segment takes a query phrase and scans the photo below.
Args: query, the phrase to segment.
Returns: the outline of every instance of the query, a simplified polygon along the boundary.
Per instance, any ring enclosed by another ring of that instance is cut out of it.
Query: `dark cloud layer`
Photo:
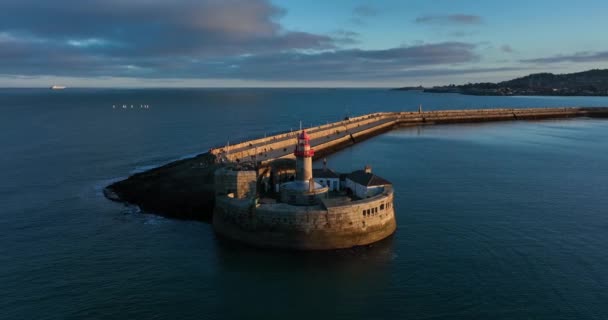
[[[93,55],[70,55],[58,54],[48,55],[43,58],[32,52],[25,56],[18,53],[0,60],[0,66],[5,73],[33,75],[38,74],[49,74],[67,76],[131,76],[147,78],[177,77],[184,78],[209,78],[275,80],[280,79],[303,80],[325,79],[338,80],[363,79],[367,77],[392,77],[408,74],[402,72],[413,68],[460,64],[477,61],[479,57],[474,53],[475,45],[455,42],[428,44],[379,50],[362,50],[358,49],[323,51],[310,53],[296,52],[281,52],[251,55],[241,55],[200,59],[172,57],[168,59],[160,57],[101,57]],[[33,51],[42,53],[47,45],[42,45]],[[0,41],[0,52],[3,52]],[[22,53],[28,53],[29,48]]]
[[[559,55],[555,56],[521,60],[521,62],[532,63],[550,63],[573,62],[604,62],[608,61],[608,51],[602,51],[600,52],[581,52],[570,55]]]
[[[254,56],[247,58],[233,60],[224,64],[204,64],[199,66],[215,77],[225,77],[229,78],[238,77],[245,79],[269,79],[273,80],[284,79],[312,80],[317,79],[333,80],[348,79],[364,79],[389,78],[410,75],[408,71],[422,67],[430,67],[438,65],[459,64],[476,61],[478,57],[472,50],[476,47],[470,44],[454,42],[428,44],[379,50],[362,50],[358,49],[331,51],[311,54],[297,53],[281,53],[266,55]]]
[[[179,78],[281,80],[349,80],[416,75],[423,70],[434,70],[438,66],[453,66],[478,61],[476,45],[460,42],[444,42],[376,50],[346,49],[341,46],[356,43],[357,33],[343,30],[328,34],[317,34],[287,30],[277,21],[286,12],[265,0],[185,0],[168,2],[159,0],[142,1],[102,0],[76,1],[58,0],[45,2],[29,0],[4,0],[0,12],[0,73],[6,75],[41,75],[95,77]],[[373,16],[375,12],[371,7],[361,7],[354,12],[360,16]]]
[[[0,12],[0,30],[24,37],[34,37],[58,42],[77,43],[98,42],[94,52],[116,55],[195,54],[202,56],[222,54],[238,54],[262,52],[289,49],[332,48],[332,39],[328,36],[284,30],[275,20],[285,13],[280,9],[263,0],[258,0],[148,1],[99,0],[83,1],[56,0],[50,1],[23,0],[4,0]]]
[[[480,24],[484,21],[480,16],[467,14],[452,14],[450,15],[430,15],[420,16],[415,19],[415,22],[421,24],[443,24],[466,25],[475,25]]]

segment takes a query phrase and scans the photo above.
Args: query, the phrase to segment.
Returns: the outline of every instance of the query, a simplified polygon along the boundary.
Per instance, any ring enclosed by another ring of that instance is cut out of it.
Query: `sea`
[[[398,129],[370,139],[327,157],[328,166],[345,173],[371,164],[373,172],[394,183],[397,230],[392,237],[370,246],[336,251],[300,252],[256,249],[217,238],[208,222],[169,219],[106,199],[101,192],[105,186],[139,172],[176,160],[206,152],[209,148],[278,132],[313,126],[371,112],[429,110],[515,107],[608,106],[608,97],[484,97],[375,89],[71,89],[53,91],[46,89],[0,89],[0,319],[608,319],[608,120],[587,118],[411,127]]]

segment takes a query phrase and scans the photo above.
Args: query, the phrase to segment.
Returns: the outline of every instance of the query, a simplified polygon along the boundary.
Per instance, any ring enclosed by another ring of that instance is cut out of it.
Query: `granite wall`
[[[256,246],[306,250],[320,250],[344,248],[369,244],[383,239],[391,235],[396,229],[395,212],[393,206],[393,191],[388,189],[384,193],[375,197],[327,208],[321,205],[302,207],[289,205],[282,203],[259,205],[245,199],[233,199],[226,197],[218,197],[214,213],[213,224],[215,229],[220,235]]]

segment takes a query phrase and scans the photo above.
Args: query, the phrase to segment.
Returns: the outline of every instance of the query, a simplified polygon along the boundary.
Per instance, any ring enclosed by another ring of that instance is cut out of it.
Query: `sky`
[[[427,86],[504,80],[540,72],[567,73],[608,67],[608,44],[606,40],[608,1],[602,0],[513,0],[509,1],[401,0],[369,1],[349,0],[86,0],[0,0],[0,87],[45,87],[56,84],[78,87],[366,87]]]

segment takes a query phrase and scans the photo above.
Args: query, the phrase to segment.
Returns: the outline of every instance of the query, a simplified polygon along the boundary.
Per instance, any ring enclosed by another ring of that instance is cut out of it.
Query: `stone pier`
[[[316,127],[307,128],[307,132],[311,138],[311,145],[316,151],[316,158],[323,156],[365,139],[401,126],[501,121],[551,119],[577,117],[608,117],[608,108],[584,108],[570,107],[568,108],[518,108],[454,110],[403,112],[380,112],[356,117]],[[288,132],[262,138],[251,140],[228,146],[210,149],[210,153],[223,161],[230,162],[248,162],[263,163],[281,158],[293,158],[294,144],[297,132]]]
[[[262,169],[269,162],[278,159],[292,159],[297,132],[286,132],[276,135],[247,141],[224,147],[212,148],[207,152],[192,158],[176,161],[154,169],[132,175],[127,179],[113,183],[104,189],[104,194],[111,200],[138,205],[145,211],[185,219],[208,220],[214,208],[216,187],[214,180],[216,170],[222,168],[225,162],[241,162]],[[595,108],[569,107],[567,108],[517,108],[429,111],[401,112],[380,112],[351,118],[317,127],[307,128],[311,146],[316,150],[314,158],[320,158],[366,139],[402,126],[407,126],[500,121],[553,119],[579,117],[608,117],[608,108]],[[238,184],[240,178],[236,176],[230,183]]]

